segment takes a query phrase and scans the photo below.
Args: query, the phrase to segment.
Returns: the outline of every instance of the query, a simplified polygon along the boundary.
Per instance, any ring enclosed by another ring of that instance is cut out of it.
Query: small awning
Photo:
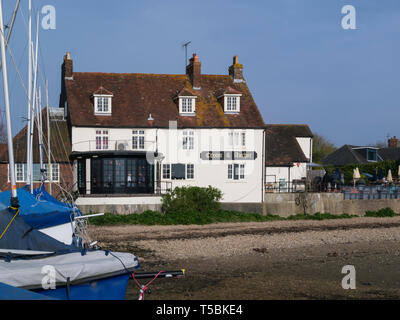
[[[323,167],[323,165],[316,163],[307,163],[307,167]]]

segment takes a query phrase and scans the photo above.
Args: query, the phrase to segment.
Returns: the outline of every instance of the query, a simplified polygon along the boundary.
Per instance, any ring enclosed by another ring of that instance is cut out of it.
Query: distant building
[[[312,162],[312,145],[313,135],[308,125],[297,125],[271,124],[266,126],[265,165],[266,166],[265,177],[266,189],[270,188],[287,190],[292,188],[294,182],[307,179],[307,165]]]
[[[68,159],[71,152],[71,147],[67,123],[63,116],[63,111],[60,115],[60,109],[54,109],[50,108],[50,136],[52,176],[52,194],[56,197],[65,191],[71,191],[73,182],[71,161]],[[27,147],[27,127],[24,127],[13,139],[15,168],[16,180],[18,188],[24,187],[27,183]],[[7,145],[0,145],[0,187],[1,191],[10,190],[10,183],[8,159],[8,150]],[[33,136],[33,173],[34,187],[37,188],[41,185],[41,177],[39,147],[38,130],[36,124]],[[45,148],[43,156],[45,170],[48,166],[47,133],[47,108],[42,111],[43,136]],[[49,191],[49,178],[45,183],[47,191]]]
[[[369,146],[363,146],[345,145],[330,154],[322,160],[323,164],[327,165],[342,166],[352,164],[363,164],[372,163],[389,160],[394,161],[400,160],[400,155],[399,140],[395,137],[388,140],[388,147],[384,148],[381,148]]]

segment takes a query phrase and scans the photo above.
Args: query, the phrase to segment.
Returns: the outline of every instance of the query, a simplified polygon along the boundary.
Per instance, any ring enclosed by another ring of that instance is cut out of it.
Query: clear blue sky
[[[79,0],[33,0],[36,9],[51,3],[56,9],[56,30],[41,30],[41,73],[49,79],[51,104],[57,107],[60,90],[60,67],[65,51],[71,51],[75,71],[184,74],[184,51],[181,46],[184,41],[192,41],[188,55],[196,51],[202,63],[202,72],[208,74],[227,74],[233,55],[239,55],[239,60],[244,66],[244,75],[266,123],[307,123],[314,132],[322,134],[338,146],[346,143],[363,145],[386,139],[387,134],[400,136],[400,0],[279,0],[259,1],[209,0],[186,1]],[[26,44],[27,0],[23,0],[10,46],[26,86],[27,55]],[[10,84],[14,135],[24,124],[23,119],[26,115],[26,98],[13,64],[9,58]],[[357,30],[345,30],[341,28],[342,8],[346,4],[354,5],[357,15]],[[4,6],[4,20],[8,23],[15,1],[7,0]],[[0,103],[3,109],[3,97]]]

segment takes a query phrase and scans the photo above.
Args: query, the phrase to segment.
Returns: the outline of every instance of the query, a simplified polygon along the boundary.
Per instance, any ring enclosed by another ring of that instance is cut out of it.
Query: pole
[[[47,79],[45,83],[46,89],[46,99],[47,119],[47,131],[48,151],[48,168],[47,172],[49,184],[49,194],[52,195],[52,174],[51,155],[50,136],[51,132],[50,123],[50,116],[48,91],[48,81]]]
[[[13,29],[15,23],[16,15],[17,15],[20,3],[20,0],[17,0],[16,3],[15,9],[14,9],[11,21],[9,28],[9,30],[7,34],[6,41],[6,46],[8,45]],[[2,66],[1,62],[0,61],[0,70]]]
[[[27,185],[31,186],[32,175],[31,164],[31,124],[32,102],[32,17],[31,0],[29,0],[29,6],[28,39],[28,95],[28,103],[27,126]]]
[[[10,172],[11,184],[11,195],[12,193],[11,202],[11,207],[18,207],[17,189],[16,182],[15,171],[14,158],[13,145],[11,124],[10,107],[9,95],[8,86],[8,79],[6,58],[3,17],[2,0],[0,0],[0,26],[1,40],[0,38],[1,46],[1,57],[3,68],[3,85],[5,106],[7,126],[8,150]]]
[[[38,118],[39,116],[38,123],[38,132],[39,144],[40,164],[41,180],[43,184],[45,180],[44,170],[43,159],[43,135],[42,116],[42,108],[41,93],[41,89],[39,85],[38,98],[37,97],[38,102],[37,104],[38,112]]]
[[[37,89],[37,84],[38,62],[38,53],[39,31],[39,11],[37,14],[36,42],[35,47],[35,56],[33,61],[34,67],[33,66],[34,72],[33,93],[33,100],[32,98],[33,106],[32,111],[31,111],[33,114],[31,118],[30,144],[30,159],[31,171],[30,190],[33,195],[33,145],[34,123],[34,117],[37,92],[36,87]],[[33,51],[33,47],[32,45],[32,49]]]

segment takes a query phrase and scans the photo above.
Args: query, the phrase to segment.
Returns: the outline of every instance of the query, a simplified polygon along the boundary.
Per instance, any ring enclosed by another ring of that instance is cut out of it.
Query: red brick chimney
[[[62,78],[65,79],[72,80],[73,76],[73,61],[72,61],[70,52],[66,52],[68,53],[64,56],[64,61],[62,65]]]
[[[198,57],[195,52],[190,60],[189,64],[186,68],[186,74],[188,75],[190,80],[192,84],[193,89],[197,90],[201,89],[201,63]]]
[[[233,78],[234,82],[243,82],[245,81],[243,75],[243,65],[238,63],[238,57],[237,55],[233,57],[233,65],[229,67],[229,75]]]
[[[399,141],[397,137],[395,135],[394,137],[389,139],[388,142],[388,147],[391,148],[398,148],[399,146]]]

